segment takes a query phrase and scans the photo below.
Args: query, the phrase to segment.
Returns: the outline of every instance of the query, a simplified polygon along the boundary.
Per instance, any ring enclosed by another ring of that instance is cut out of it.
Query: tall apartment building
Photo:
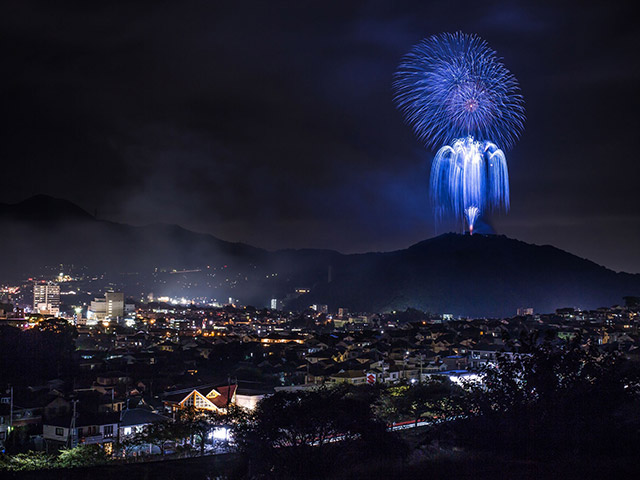
[[[59,312],[60,300],[60,286],[54,282],[48,282],[44,283],[38,283],[33,286],[33,305],[34,311],[49,314],[56,314]]]

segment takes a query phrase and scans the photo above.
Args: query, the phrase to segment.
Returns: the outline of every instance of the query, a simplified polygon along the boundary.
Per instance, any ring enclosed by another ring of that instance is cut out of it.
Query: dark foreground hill
[[[329,250],[287,250],[271,252],[244,244],[227,242],[210,235],[195,233],[175,225],[153,225],[138,227],[98,220],[70,202],[40,195],[15,205],[0,205],[0,254],[0,282],[16,281],[43,271],[43,266],[74,265],[92,273],[106,273],[105,279],[134,296],[152,292],[156,295],[185,296],[206,296],[227,300],[230,296],[245,304],[265,306],[271,298],[284,298],[300,287],[310,288],[312,293],[288,300],[289,308],[302,309],[314,303],[328,304],[331,310],[344,306],[353,311],[389,311],[411,307],[435,312],[474,316],[512,316],[518,307],[532,307],[541,313],[565,306],[592,308],[620,303],[622,295],[640,295],[640,275],[617,273],[553,247],[532,245],[502,236],[469,236],[446,234],[394,252],[345,255]]]

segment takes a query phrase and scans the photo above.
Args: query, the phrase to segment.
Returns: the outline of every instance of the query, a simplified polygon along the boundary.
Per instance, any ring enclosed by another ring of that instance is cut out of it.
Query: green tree
[[[215,427],[224,424],[224,416],[216,412],[205,410],[199,410],[191,407],[180,411],[178,422],[183,426],[183,430],[190,439],[192,445],[197,445],[201,456],[204,455],[205,448],[211,432]]]
[[[70,449],[61,449],[55,462],[56,467],[65,468],[80,467],[93,466],[107,463],[109,459],[102,446],[94,444],[95,445],[79,445]]]
[[[5,442],[6,452],[10,454],[25,453],[34,447],[31,444],[30,435],[35,433],[35,426],[31,425],[24,425],[22,426],[14,427]]]
[[[21,453],[14,455],[0,455],[0,470],[17,471],[24,471],[50,469],[54,467],[55,463],[55,456],[42,452],[36,452],[30,451],[25,453]]]
[[[129,456],[131,454],[139,447],[145,443],[142,435],[132,435],[118,443],[116,447],[115,446],[116,451],[123,453],[125,457]]]
[[[408,418],[412,419],[417,424],[421,418],[430,418],[437,417],[440,406],[445,404],[451,394],[458,391],[447,378],[435,378],[423,383],[417,383],[413,385],[406,385],[392,386],[382,391],[375,404],[375,411],[378,416],[388,423],[396,422]],[[444,416],[444,411],[439,413]]]
[[[142,431],[135,434],[130,441],[132,444],[139,445],[148,444],[156,446],[160,449],[161,455],[165,455],[166,447],[170,442],[176,442],[185,438],[186,434],[184,424],[176,422],[157,422],[146,426]]]

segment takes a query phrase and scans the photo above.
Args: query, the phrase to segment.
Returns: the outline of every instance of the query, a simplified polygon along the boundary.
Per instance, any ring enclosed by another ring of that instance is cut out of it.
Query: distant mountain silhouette
[[[95,219],[91,215],[81,208],[69,201],[55,198],[45,195],[36,195],[19,203],[10,205],[4,204],[0,204],[0,218],[7,220],[38,222],[49,223],[61,221],[89,221]]]
[[[435,312],[477,316],[513,316],[519,307],[533,307],[538,312],[551,312],[562,306],[593,308],[620,303],[624,295],[640,292],[640,275],[617,273],[551,246],[537,246],[500,236],[446,234],[416,244],[404,250],[348,256],[342,265],[335,266],[334,282],[316,287],[305,301],[350,306],[356,310],[386,311],[391,310],[403,310],[409,307]]]
[[[144,226],[133,226],[98,220],[71,202],[43,195],[39,195],[14,205],[0,204],[0,219],[5,227],[5,234],[0,244],[4,251],[19,251],[20,261],[18,273],[22,274],[39,266],[63,263],[67,264],[86,265],[97,271],[108,271],[125,272],[161,267],[192,267],[200,265],[206,260],[218,262],[237,257],[242,260],[260,257],[266,251],[239,243],[226,242],[213,236],[191,232],[177,225],[155,224]]]
[[[83,266],[91,273],[106,273],[105,279],[131,296],[147,294],[193,297],[208,296],[226,301],[230,297],[259,307],[267,305],[270,298],[288,298],[287,306],[292,309],[303,309],[314,303],[328,304],[331,311],[343,306],[353,311],[390,311],[412,307],[433,312],[472,316],[512,316],[518,307],[532,307],[540,313],[566,306],[593,308],[619,303],[624,295],[640,295],[640,275],[617,273],[551,246],[538,246],[499,236],[445,234],[416,244],[406,249],[390,252],[345,255],[331,250],[284,250],[271,252],[240,243],[227,242],[210,235],[195,233],[178,226],[158,224],[139,227],[98,220],[70,202],[45,196],[37,196],[15,205],[0,205],[0,220],[3,230],[0,240],[0,281],[16,281],[43,271],[41,267],[61,264]],[[291,295],[299,287],[311,288],[311,293],[296,298]]]

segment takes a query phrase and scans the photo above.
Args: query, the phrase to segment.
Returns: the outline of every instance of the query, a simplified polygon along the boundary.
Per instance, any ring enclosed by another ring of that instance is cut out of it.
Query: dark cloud
[[[639,32],[631,8],[623,3],[582,3],[577,7],[556,2],[363,2],[253,2],[54,2],[16,1],[3,5],[0,20],[3,32],[2,129],[3,186],[0,201],[15,201],[40,192],[68,198],[107,219],[137,223],[168,222],[269,248],[314,246],[350,251],[397,249],[451,227],[435,224],[428,201],[429,152],[420,146],[393,106],[391,78],[401,56],[425,35],[459,29],[480,34],[496,49],[519,80],[527,103],[527,124],[520,143],[508,154],[512,194],[512,214],[492,220],[494,230],[527,241],[550,243],[619,270],[640,272],[640,208],[637,200],[638,158],[630,144],[638,127]]]

